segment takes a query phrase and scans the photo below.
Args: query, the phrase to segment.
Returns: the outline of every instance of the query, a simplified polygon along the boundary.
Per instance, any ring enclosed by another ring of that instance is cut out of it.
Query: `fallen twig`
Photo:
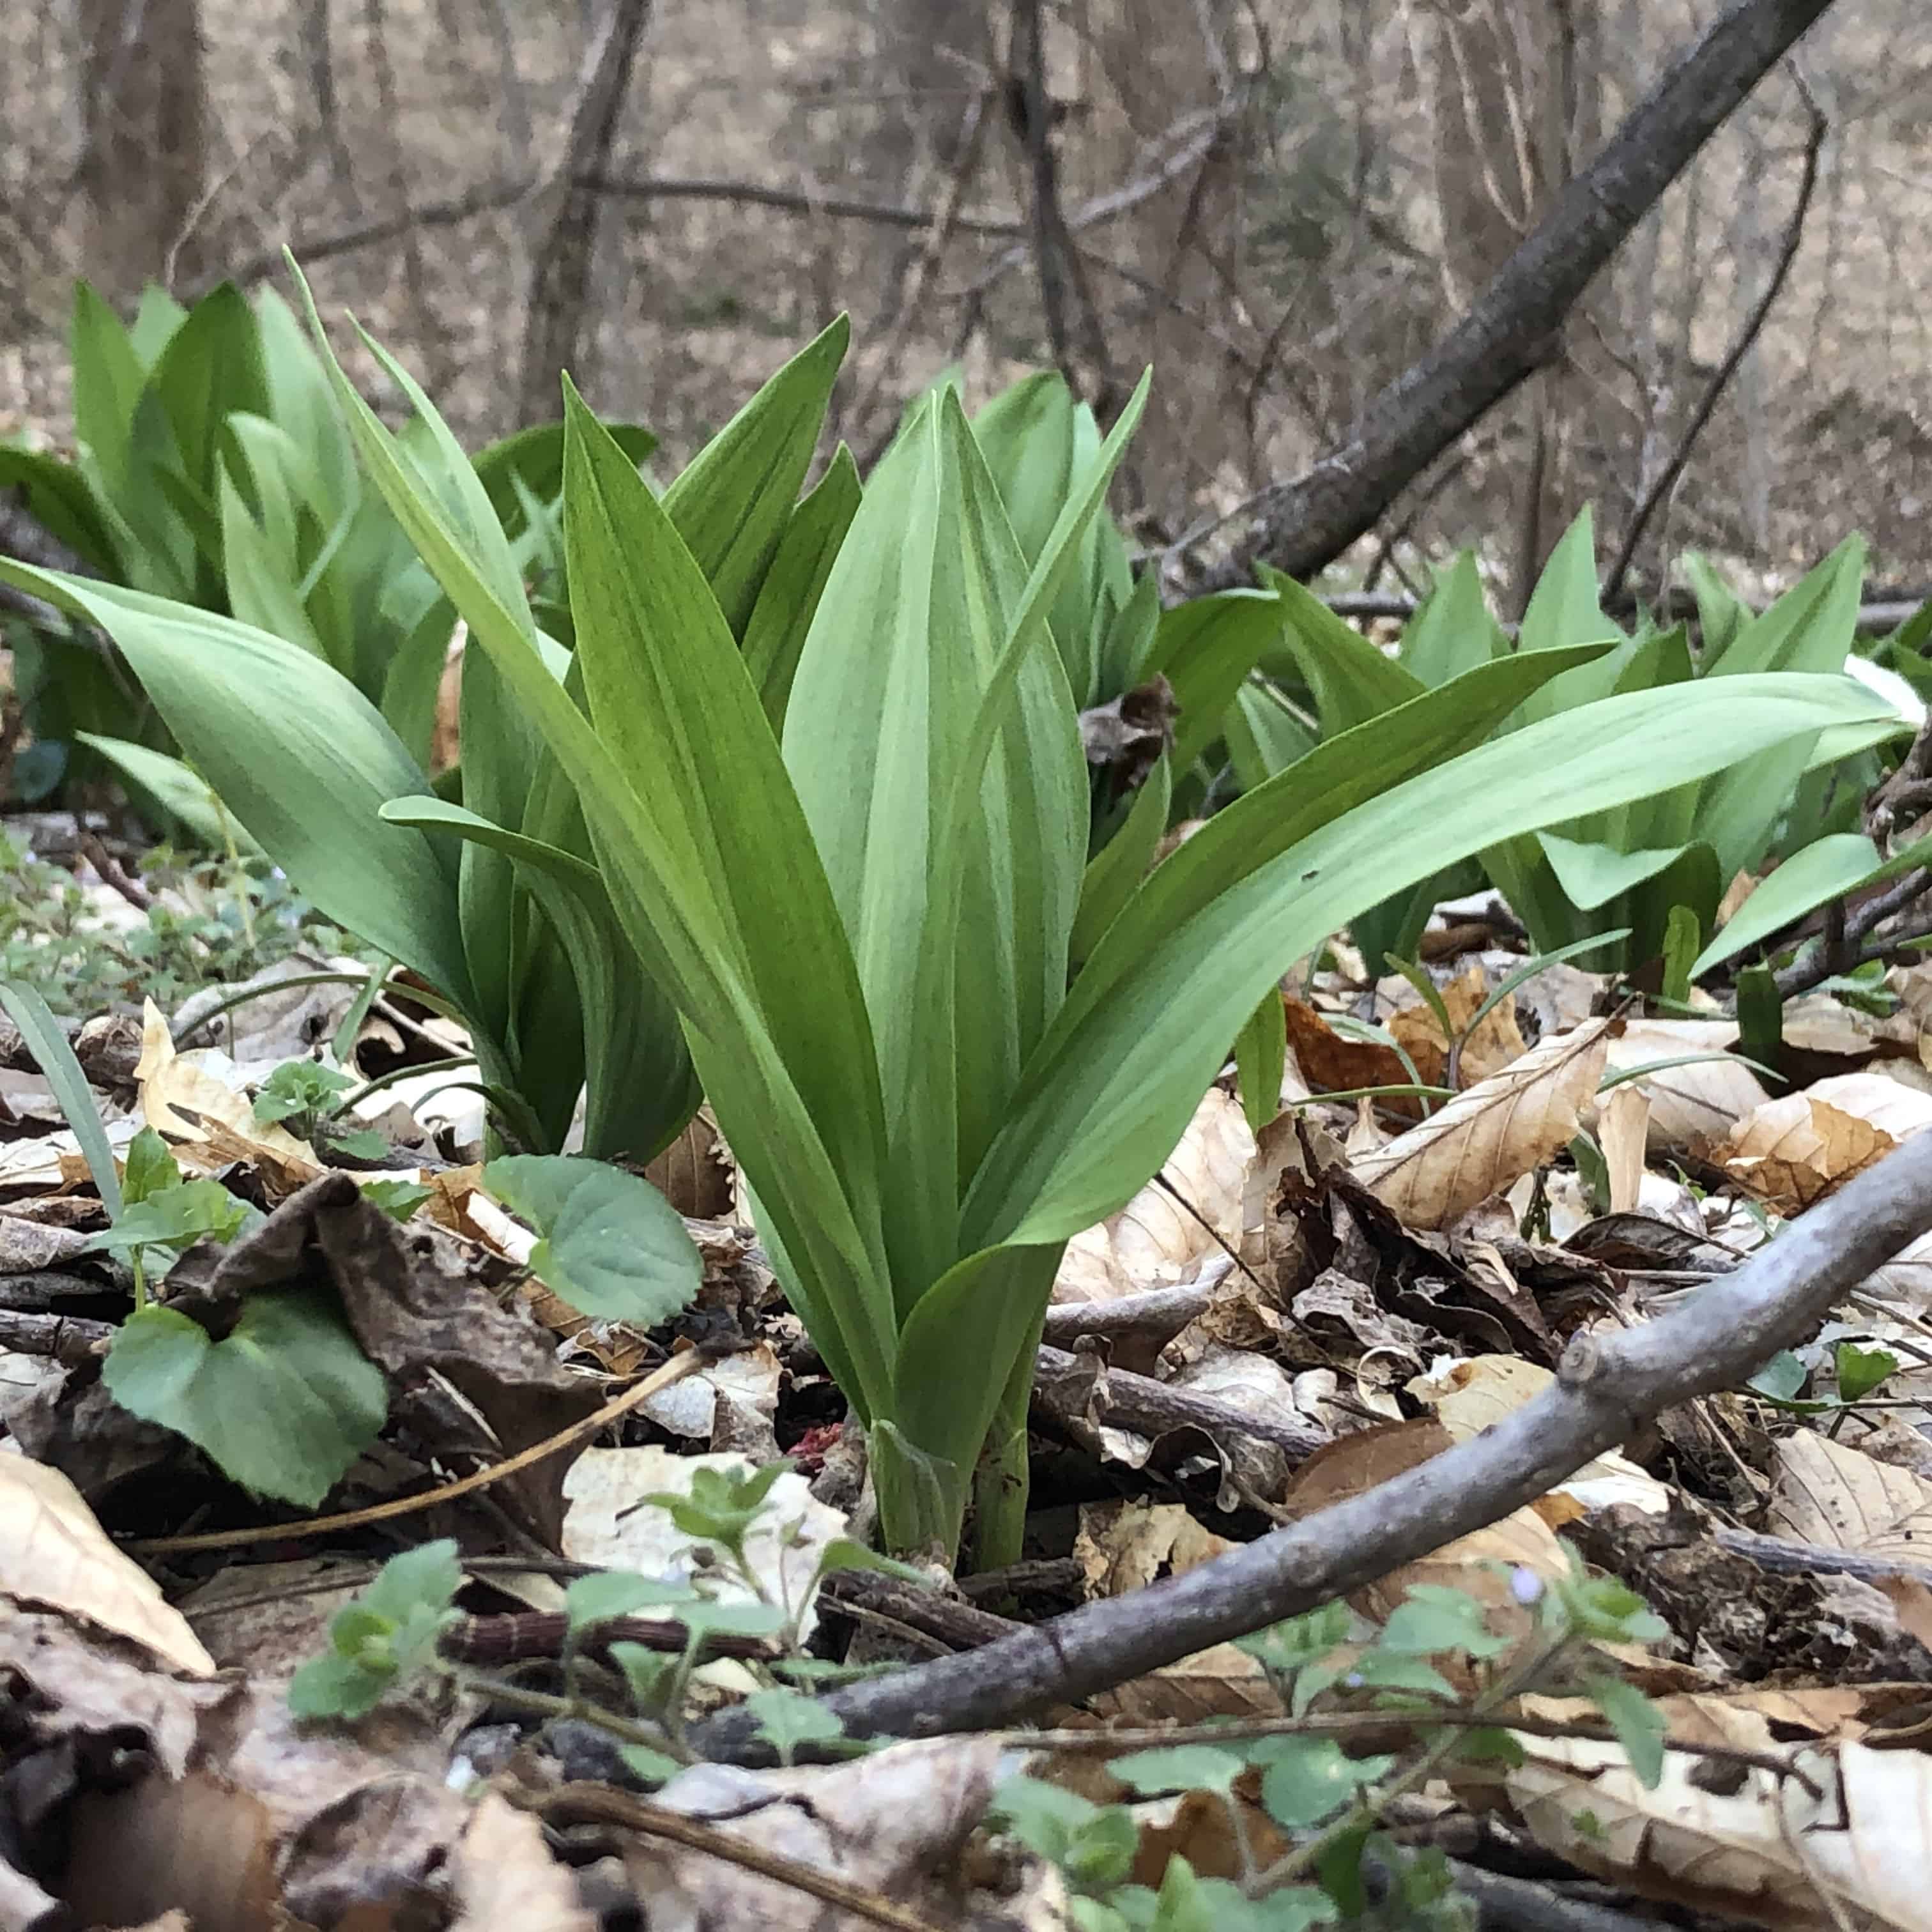
[[[1913,1138],[1792,1224],[1776,1241],[1643,1326],[1574,1338],[1560,1360],[1557,1378],[1539,1396],[1478,1436],[1387,1483],[1172,1579],[1084,1607],[978,1650],[833,1693],[825,1702],[853,1734],[925,1735],[1004,1725],[1054,1702],[1076,1701],[1354,1590],[1532,1502],[1658,1412],[1742,1382],[1778,1350],[1802,1337],[1847,1291],[1932,1226],[1932,1133]],[[703,1755],[740,1760],[756,1751],[752,1720],[732,1711],[708,1720],[693,1739]]]

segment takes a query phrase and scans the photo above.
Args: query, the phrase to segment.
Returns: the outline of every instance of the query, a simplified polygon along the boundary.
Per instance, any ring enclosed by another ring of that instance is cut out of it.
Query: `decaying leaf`
[[[152,1580],[111,1543],[68,1478],[22,1455],[0,1455],[0,1594],[16,1603],[41,1605],[80,1618],[143,1646],[169,1667],[194,1678],[212,1676],[216,1666],[181,1613],[167,1604]]]
[[[1814,1430],[1800,1430],[1774,1444],[1774,1488],[1768,1526],[1774,1533],[1798,1540],[1876,1555],[1894,1556],[1922,1563],[1932,1545],[1932,1482],[1906,1469],[1881,1462]]]
[[[1543,1162],[1575,1136],[1580,1109],[1594,1092],[1604,1067],[1611,1022],[1598,1020],[1540,1044],[1504,1071],[1457,1096],[1434,1114],[1353,1167],[1354,1175],[1412,1226],[1438,1230]]]
[[[1555,1380],[1551,1371],[1539,1365],[1510,1356],[1486,1355],[1440,1366],[1407,1384],[1408,1393],[1432,1407],[1436,1418],[1454,1442],[1469,1440],[1542,1393]],[[1594,1510],[1627,1504],[1651,1514],[1663,1514],[1670,1507],[1671,1490],[1617,1450],[1598,1456],[1556,1486],[1550,1494],[1569,1498],[1581,1510]]]
[[[1652,1100],[1638,1084],[1633,1083],[1616,1088],[1598,1110],[1598,1136],[1607,1172],[1610,1210],[1613,1214],[1636,1211],[1642,1197]]]
[[[658,1794],[655,1804],[714,1822],[732,1835],[794,1863],[836,1875],[863,1889],[903,1904],[924,1894],[923,1915],[952,1923],[958,1908],[958,1850],[984,1816],[1001,1771],[1003,1748],[994,1738],[947,1738],[900,1744],[850,1764],[808,1772],[750,1773],[721,1765],[698,1765],[678,1774]],[[865,1922],[825,1908],[796,1889],[718,1858],[640,1832],[622,1834],[622,1856],[635,1894],[647,1903],[651,1932],[700,1932],[702,1928],[824,1925],[856,1928]]]

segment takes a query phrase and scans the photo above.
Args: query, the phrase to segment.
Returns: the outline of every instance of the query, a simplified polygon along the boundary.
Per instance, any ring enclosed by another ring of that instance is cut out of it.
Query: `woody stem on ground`
[[[1775,1353],[1804,1336],[1850,1290],[1932,1226],[1932,1133],[1914,1137],[1794,1222],[1733,1274],[1715,1279],[1641,1328],[1573,1339],[1551,1386],[1486,1430],[1385,1483],[1170,1579],[1016,1632],[982,1648],[839,1690],[824,1700],[852,1735],[924,1735],[1002,1726],[1053,1703],[1075,1701],[1346,1594],[1528,1503],[1664,1411],[1744,1381]],[[692,1740],[704,1756],[740,1759],[759,1750],[752,1718],[729,1711],[705,1721]]]

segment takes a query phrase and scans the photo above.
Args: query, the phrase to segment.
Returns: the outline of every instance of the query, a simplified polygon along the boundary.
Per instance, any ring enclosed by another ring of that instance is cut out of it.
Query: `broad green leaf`
[[[1451,564],[1436,573],[1431,590],[1404,629],[1397,653],[1402,665],[1432,689],[1508,650],[1508,641],[1489,610],[1473,551],[1460,551]]]
[[[663,509],[701,571],[734,638],[742,638],[790,516],[811,460],[850,334],[849,322],[842,315],[774,375],[690,463],[664,494]]]
[[[1171,754],[1175,770],[1184,770],[1222,734],[1226,712],[1264,651],[1282,636],[1286,620],[1282,598],[1274,592],[1238,589],[1185,602],[1162,614],[1148,670],[1166,676],[1180,707]]]
[[[1601,844],[1585,844],[1547,832],[1534,835],[1567,897],[1582,911],[1593,911],[1658,874],[1678,860],[1682,848],[1622,852]]]
[[[333,517],[355,501],[362,488],[355,469],[354,451],[326,374],[292,308],[277,290],[264,286],[254,297],[257,329],[273,424],[302,453],[314,481],[313,500],[320,514]]]
[[[261,849],[248,832],[224,810],[213,789],[184,761],[134,742],[80,732],[76,739],[115,766],[130,783],[181,824],[210,850],[224,850],[230,843],[239,851],[256,854]]]
[[[187,754],[241,823],[305,895],[339,924],[410,966],[466,1010],[474,1006],[456,922],[452,876],[421,832],[382,823],[378,812],[386,800],[426,790],[427,781],[378,714],[355,688],[301,647],[236,622],[135,592],[0,561],[0,576],[86,616],[112,636]]]
[[[287,1290],[255,1294],[245,1302],[233,1330],[218,1343],[196,1323],[172,1307],[150,1304],[123,1322],[102,1368],[102,1380],[118,1403],[133,1414],[172,1430],[200,1448],[230,1480],[254,1492],[313,1510],[376,1436],[386,1417],[386,1390],[382,1372],[361,1353],[332,1298],[315,1290]]]
[[[1370,719],[1419,694],[1429,688],[1420,677],[1383,652],[1294,579],[1264,567],[1264,578],[1279,598],[1287,625],[1286,638],[1315,698],[1324,736],[1336,735]]]
[[[483,1184],[508,1208],[531,1223],[541,1237],[529,1260],[531,1270],[570,1306],[595,1319],[616,1319],[650,1329],[681,1312],[694,1297],[703,1278],[703,1264],[682,1220],[658,1190],[637,1176],[605,1163],[575,1157],[525,1155],[497,1158],[484,1168]]]
[[[189,311],[158,284],[150,283],[143,289],[128,336],[142,370],[151,369],[181,326],[187,320]]]
[[[1521,722],[1533,722],[1607,694],[1616,688],[1617,680],[1631,646],[1618,626],[1602,612],[1598,595],[1592,513],[1586,507],[1572,523],[1552,552],[1528,604],[1518,634],[1518,649],[1526,652],[1595,641],[1616,643],[1619,648],[1543,687],[1524,707]]]
[[[1151,865],[1167,824],[1172,788],[1170,758],[1164,757],[1156,764],[1136,794],[1119,828],[1088,862],[1083,874],[1079,902],[1070,943],[1070,962],[1077,968],[1097,944],[1102,934],[1132,895]]]
[[[108,514],[80,469],[50,455],[12,447],[0,447],[0,492],[11,493],[29,514],[55,538],[78,554],[89,566],[107,574],[118,572],[118,554]]]
[[[968,1234],[1034,1244],[1064,1238],[1114,1211],[1154,1172],[1178,1139],[1239,1026],[1276,976],[1375,897],[1505,838],[1696,777],[1832,722],[1870,717],[1875,700],[1852,680],[1790,674],[1615,697],[1575,716],[1551,718],[1390,787],[1413,748],[1397,752],[1405,706],[1377,723],[1381,746],[1332,740],[1358,766],[1374,766],[1360,803],[1312,786],[1311,758],[1262,790],[1238,800],[1156,868],[1088,962],[1050,1036],[1031,1063],[1010,1124],[974,1180]],[[1414,706],[1423,714],[1486,673],[1479,670]],[[1646,747],[1641,766],[1628,755],[1631,743]]]
[[[106,488],[116,490],[127,479],[131,424],[146,378],[146,366],[118,317],[87,282],[79,280],[75,284],[70,338],[73,391],[72,410],[76,439]]]
[[[1742,950],[1794,924],[1826,902],[1898,876],[1909,868],[1932,860],[1932,837],[1916,841],[1882,862],[1871,841],[1863,834],[1843,832],[1816,840],[1784,861],[1756,886],[1691,966],[1694,980]]]
[[[198,301],[153,365],[147,386],[166,414],[184,478],[203,499],[212,502],[227,417],[237,410],[267,416],[272,406],[256,320],[245,298],[232,284],[224,284]]]
[[[742,650],[775,732],[781,734],[797,664],[835,561],[862,500],[862,491],[851,453],[841,443],[821,481],[794,510],[767,570],[744,631]]]
[[[109,1228],[88,1238],[88,1250],[124,1254],[151,1244],[178,1250],[206,1235],[226,1241],[239,1233],[250,1212],[246,1203],[212,1179],[186,1180],[130,1202]]]
[[[1292,1831],[1317,1826],[1350,1803],[1364,1786],[1374,1784],[1388,1773],[1396,1760],[1388,1756],[1348,1756],[1333,1738],[1289,1736],[1258,1740],[1250,1754],[1263,1765],[1262,1803],[1276,1823]]]
[[[1227,1794],[1246,1766],[1245,1757],[1238,1753],[1202,1744],[1142,1750],[1106,1761],[1108,1771],[1138,1796],[1145,1798],[1197,1789]]]
[[[950,878],[937,850],[956,785],[962,784],[974,722],[1020,610],[1029,570],[952,390],[930,400],[876,472],[832,570],[801,656],[785,720],[785,757],[856,958],[877,1048],[890,1157],[900,1186],[887,1228],[902,1302],[937,1278],[952,1261],[958,1178],[990,1139],[1024,1059],[1061,996],[1084,845],[1086,776],[1064,676],[1046,640],[1021,670],[1014,713],[980,785],[971,857]]]
[[[0,1006],[20,1034],[75,1137],[110,1221],[118,1220],[123,1210],[122,1190],[116,1160],[92,1090],[62,1028],[39,993],[23,984],[0,980]]]

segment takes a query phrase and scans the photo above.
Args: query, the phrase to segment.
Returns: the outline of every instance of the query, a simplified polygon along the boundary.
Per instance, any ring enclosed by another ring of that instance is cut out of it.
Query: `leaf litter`
[[[800,1874],[830,1884],[836,1923],[872,1924],[883,1900],[932,1925],[986,1909],[1064,1911],[1064,1877],[992,1823],[994,1791],[1021,1768],[1126,1825],[1124,1881],[1160,1892],[1171,1870],[1222,1880],[1291,1847],[1252,1765],[1227,1786],[1153,1798],[1058,1739],[1281,1724],[1282,1678],[1254,1648],[1222,1644],[1042,1718],[1059,1730],[893,1746],[844,1767],[679,1769],[641,1796],[622,1756],[572,1750],[570,1718],[516,1718],[454,1678],[393,1696],[347,1730],[292,1720],[285,1687],[391,1549],[446,1534],[468,1554],[461,1654],[521,1656],[535,1684],[572,1681],[568,1585],[586,1570],[641,1574],[671,1601],[627,1613],[636,1655],[664,1659],[724,1607],[755,1611],[762,1592],[723,1574],[717,1541],[643,1502],[793,1456],[746,1550],[766,1597],[802,1611],[825,1555],[865,1532],[868,1492],[836,1486],[851,1424],[731,1207],[728,1151],[712,1133],[660,1168],[695,1212],[689,1295],[630,1304],[554,1213],[566,1194],[494,1193],[460,1139],[384,1101],[390,1165],[346,1171],[253,1109],[267,1066],[240,1034],[184,1052],[152,1010],[136,1042],[89,1055],[108,1142],[124,1164],[142,1130],[248,1208],[247,1226],[185,1241],[165,1261],[165,1303],[217,1351],[251,1307],[322,1307],[380,1374],[382,1415],[301,1509],[195,1450],[192,1405],[142,1417],[111,1400],[102,1360],[130,1279],[74,1136],[45,1118],[0,1149],[0,1604],[16,1711],[8,1762],[46,1791],[7,1881],[24,1899],[130,1924],[178,1908],[197,1927],[392,1916],[411,1899],[448,1925],[590,1928],[617,1898],[650,1900],[652,1924],[772,1923],[803,1910]],[[1549,1388],[1562,1343],[1600,1325],[1640,1323],[1932,1121],[1914,1036],[1815,994],[1790,1031],[1812,1077],[1779,1094],[1737,1058],[1732,1024],[1579,1010],[1570,967],[1561,1011],[1520,988],[1466,1029],[1506,964],[1441,968],[1450,1028],[1407,981],[1384,980],[1382,1040],[1342,1028],[1360,990],[1325,969],[1285,1000],[1284,1109],[1256,1136],[1224,1080],[1149,1188],[1066,1250],[1034,1412],[1040,1582],[1015,1574],[1002,1615],[1130,1595],[1478,1436]],[[1540,1690],[1499,1718],[1514,1762],[1440,1766],[1431,1799],[1620,1889],[1768,1925],[1928,1923],[1895,1851],[1928,1828],[1919,1740],[1932,1711],[1932,1461],[1917,1433],[1932,1285],[1922,1241],[1876,1272],[1780,1382],[1661,1418],[1520,1510],[1351,1595],[1343,1661],[1433,1590],[1466,1600],[1489,1640],[1520,1643],[1576,1546],[1662,1611],[1664,1635],[1647,1648],[1600,1640],[1606,1659],[1654,1699],[1662,1755],[1647,1786],[1587,1696]],[[712,1633],[690,1652],[694,1708],[761,1696],[805,1703],[821,1669],[890,1668],[938,1641],[867,1624],[863,1579],[826,1600],[795,1689],[762,1691],[770,1639]],[[682,1355],[690,1369],[606,1432],[445,1504],[433,1492],[599,1414],[621,1384]],[[1765,1570],[1719,1540],[1740,1496],[1800,1568]],[[1358,1708],[1348,1749],[1413,1748],[1414,1719]],[[321,1556],[291,1556],[290,1529],[371,1508]],[[364,1190],[372,1172],[420,1192],[400,1218]],[[1324,1091],[1450,1084],[1455,1091],[1328,1101]],[[1480,1661],[1443,1665],[1466,1697],[1486,1681]],[[1894,969],[1904,1013],[1920,981]]]

